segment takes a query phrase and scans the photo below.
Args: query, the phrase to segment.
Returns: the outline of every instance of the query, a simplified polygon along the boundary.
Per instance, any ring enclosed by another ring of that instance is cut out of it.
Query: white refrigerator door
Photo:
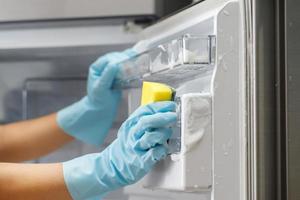
[[[211,53],[212,60],[211,71],[204,73],[195,71],[199,76],[176,86],[176,94],[181,100],[181,149],[179,153],[169,155],[166,159],[162,161],[142,180],[136,184],[125,188],[124,193],[127,199],[134,200],[167,199],[228,200],[239,200],[246,199],[247,175],[246,162],[246,122],[245,104],[246,100],[245,93],[245,69],[244,56],[245,52],[244,43],[245,38],[243,8],[243,1],[229,1],[205,0],[144,30],[142,34],[143,39],[138,48],[145,50],[149,50],[185,35],[202,36],[212,36],[216,39]],[[131,112],[140,105],[140,89],[131,89],[129,96],[129,108]],[[188,127],[192,124],[196,126],[196,134],[201,134],[190,150],[189,137],[191,133]],[[198,106],[192,102],[201,102],[205,107]],[[201,116],[195,118],[189,116]]]

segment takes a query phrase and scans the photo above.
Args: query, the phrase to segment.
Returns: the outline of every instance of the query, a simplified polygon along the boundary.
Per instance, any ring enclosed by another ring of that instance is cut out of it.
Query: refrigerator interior
[[[0,111],[0,119],[1,123],[7,123],[21,120],[34,118],[57,111],[62,108],[78,100],[86,94],[86,79],[89,65],[100,56],[108,52],[115,51],[119,51],[128,48],[137,41],[137,37],[135,33],[127,33],[123,27],[123,23],[116,20],[96,20],[91,23],[83,21],[71,22],[66,21],[41,23],[5,24],[0,25],[1,44],[3,44],[0,49],[0,77],[1,85],[0,96],[1,100]],[[79,142],[75,142],[54,153],[37,160],[36,162],[62,161],[85,153],[100,149],[91,146],[85,145]],[[116,132],[115,128],[119,127],[121,122],[127,117],[127,101],[124,97],[121,107],[120,113],[114,124],[112,131],[112,136]],[[107,140],[106,145],[113,137]],[[84,29],[84,34],[79,31]],[[109,36],[106,32],[113,33]]]

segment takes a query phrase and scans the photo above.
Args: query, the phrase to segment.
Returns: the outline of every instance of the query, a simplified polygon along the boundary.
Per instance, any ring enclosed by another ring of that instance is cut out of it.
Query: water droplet
[[[231,35],[230,37],[230,44],[232,47],[234,43],[234,39]]]
[[[288,77],[289,81],[292,81],[292,76],[291,75]]]
[[[228,67],[226,63],[225,62],[222,66],[222,68],[226,73],[228,71]]]
[[[219,61],[222,61],[224,56],[223,55],[219,55],[218,58]]]
[[[231,14],[226,10],[224,10],[223,13],[224,15],[229,16]]]
[[[230,147],[230,149],[233,145],[233,140],[231,138],[228,143],[228,147]]]
[[[224,144],[226,143],[222,144],[222,147],[223,151],[226,151],[227,147],[226,149],[226,144]]]
[[[215,83],[214,85],[214,89],[215,91],[218,87],[218,83]]]
[[[200,169],[201,172],[205,172],[205,167],[202,166]]]
[[[228,156],[228,152],[224,152],[224,156]]]

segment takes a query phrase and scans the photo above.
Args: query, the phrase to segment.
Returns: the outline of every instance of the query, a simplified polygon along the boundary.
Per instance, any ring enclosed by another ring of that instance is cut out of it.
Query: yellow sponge
[[[164,84],[153,82],[143,82],[142,92],[141,105],[145,105],[151,103],[159,101],[168,101],[172,100],[173,91],[172,88]]]

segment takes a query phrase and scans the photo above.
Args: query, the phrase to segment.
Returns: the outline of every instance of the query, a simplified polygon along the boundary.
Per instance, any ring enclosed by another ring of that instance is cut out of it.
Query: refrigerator
[[[175,100],[177,104],[179,118],[172,137],[169,141],[169,153],[167,158],[158,163],[141,181],[109,194],[103,199],[149,200],[153,199],[224,200],[293,200],[300,199],[299,186],[300,180],[298,154],[300,149],[297,131],[299,127],[299,94],[297,90],[299,86],[297,57],[300,46],[296,36],[299,31],[299,15],[296,10],[300,5],[297,1],[289,0],[282,1],[276,0],[226,0],[176,1],[126,1],[117,0],[111,1],[42,1],[28,0],[24,3],[2,0],[0,12],[0,122],[6,123],[38,117],[58,110],[82,98],[86,92],[86,79],[89,65],[98,57],[112,51],[120,51],[134,45],[139,54],[135,57],[120,64],[122,68],[115,88],[124,91],[119,112],[107,139],[100,148],[75,141],[44,157],[29,162],[39,163],[64,161],[91,152],[99,152],[113,141],[121,124],[140,104],[142,81],[154,81],[168,84],[176,90]]]

